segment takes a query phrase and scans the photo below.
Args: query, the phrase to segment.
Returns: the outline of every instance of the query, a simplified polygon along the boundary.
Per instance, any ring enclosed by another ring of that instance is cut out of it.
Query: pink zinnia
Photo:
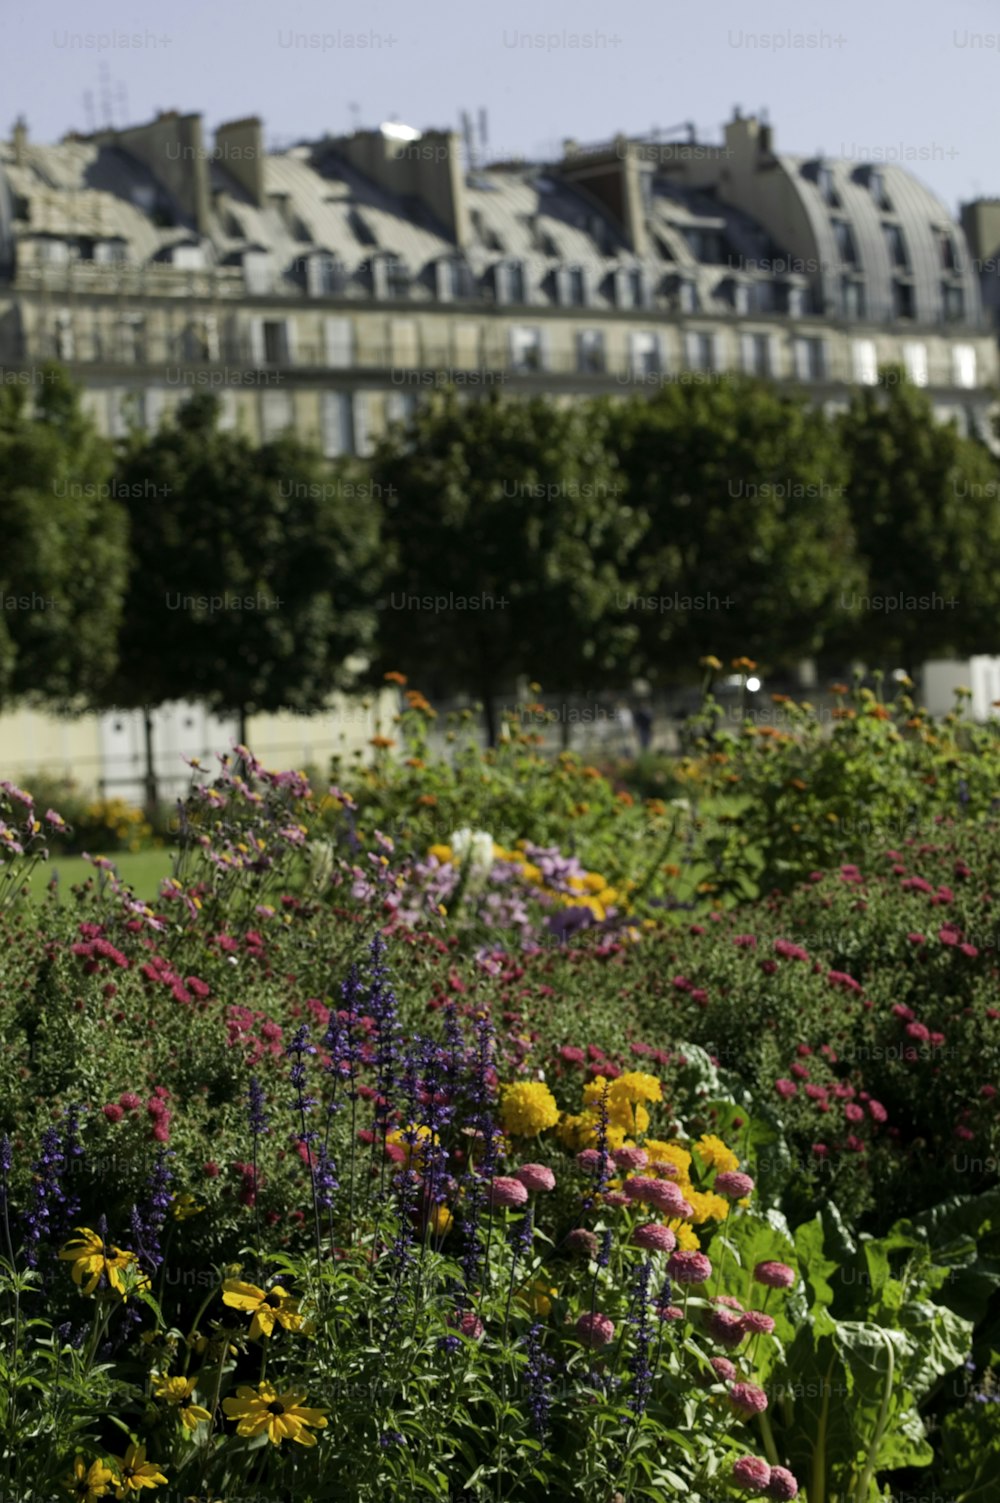
[[[763,1390],[755,1385],[747,1383],[736,1383],[729,1389],[729,1400],[736,1413],[745,1418],[749,1418],[765,1411],[768,1406],[767,1396]]]
[[[676,1236],[671,1229],[658,1223],[652,1222],[636,1227],[632,1234],[632,1244],[645,1250],[671,1254],[676,1247]]]
[[[707,1317],[706,1328],[711,1338],[726,1349],[735,1349],[744,1340],[745,1332],[741,1316],[724,1310],[715,1310]]]
[[[715,1357],[710,1360],[710,1365],[721,1382],[730,1382],[736,1377],[736,1366],[726,1357]]]
[[[492,1180],[490,1187],[490,1203],[491,1207],[512,1208],[520,1207],[525,1204],[528,1198],[528,1192],[525,1186],[517,1178],[501,1176]]]
[[[141,1100],[137,1094],[130,1092],[126,1092],[121,1094],[118,1100],[118,1104],[127,1110],[138,1110],[141,1105]]]
[[[679,1284],[698,1284],[706,1282],[712,1275],[712,1265],[708,1257],[698,1250],[674,1251],[668,1262],[667,1271],[670,1278]]]
[[[711,1304],[742,1312],[744,1307],[741,1301],[737,1297],[726,1295],[717,1295],[712,1297]]]
[[[514,1178],[520,1182],[527,1190],[533,1192],[550,1191],[555,1188],[555,1177],[551,1169],[546,1166],[538,1164],[524,1164],[514,1171]]]
[[[684,1219],[688,1218],[692,1214],[693,1208],[676,1185],[658,1180],[638,1176],[624,1182],[623,1190],[629,1200],[640,1201],[652,1205],[666,1214]]]
[[[649,1160],[646,1150],[638,1147],[623,1147],[614,1151],[613,1156],[616,1166],[621,1170],[632,1171],[645,1168]]]
[[[565,1245],[571,1252],[584,1253],[591,1258],[596,1256],[598,1248],[598,1239],[595,1233],[585,1228],[575,1228],[566,1235]]]
[[[795,1284],[797,1275],[792,1268],[778,1261],[768,1260],[758,1263],[755,1268],[753,1276],[756,1281],[770,1288],[790,1288]]]
[[[679,1171],[676,1165],[668,1161],[657,1160],[649,1165],[650,1170],[659,1178],[674,1179],[679,1178]]]
[[[453,1315],[447,1324],[470,1340],[480,1340],[484,1333],[484,1327],[481,1321],[473,1311],[467,1311]]]
[[[745,1333],[760,1334],[771,1334],[775,1327],[775,1322],[772,1317],[761,1311],[748,1311],[741,1318],[741,1324]]]
[[[609,1191],[604,1193],[603,1198],[603,1203],[613,1208],[621,1208],[629,1204],[628,1198],[622,1191]]]
[[[765,1461],[753,1456],[742,1457],[734,1463],[732,1474],[733,1479],[749,1492],[755,1495],[762,1494],[770,1481],[771,1469]]]
[[[774,1087],[777,1093],[784,1099],[788,1099],[793,1097],[797,1094],[798,1088],[795,1082],[786,1078],[779,1078],[774,1082]]]
[[[798,1484],[793,1474],[785,1468],[779,1466],[771,1468],[770,1478],[764,1494],[776,1503],[789,1503],[798,1496]]]
[[[114,1124],[121,1120],[124,1115],[124,1108],[119,1104],[107,1104],[102,1107],[102,1112],[105,1117],[110,1123]]]
[[[658,1306],[655,1312],[662,1321],[678,1321],[684,1319],[684,1312],[681,1308],[674,1305]]]
[[[716,1175],[713,1186],[714,1191],[734,1200],[740,1200],[750,1195],[754,1189],[755,1183],[751,1176],[738,1171],[723,1171]]]
[[[928,1042],[930,1039],[930,1030],[923,1024],[915,1021],[907,1024],[905,1031],[908,1037],[921,1042]]]
[[[614,1322],[604,1314],[597,1312],[593,1314],[587,1313],[580,1316],[576,1324],[577,1333],[586,1346],[596,1348],[605,1345],[612,1340],[615,1332]]]
[[[785,958],[803,961],[808,961],[809,957],[806,951],[799,946],[782,939],[775,939],[774,944],[775,953]]]
[[[844,1113],[846,1120],[854,1123],[858,1123],[864,1120],[864,1109],[856,1103],[851,1102],[846,1105],[844,1109]]]
[[[606,1174],[610,1172],[612,1161],[607,1153],[603,1154],[594,1148],[589,1148],[577,1153],[576,1160],[579,1166],[586,1172],[590,1174],[596,1174],[602,1172]]]

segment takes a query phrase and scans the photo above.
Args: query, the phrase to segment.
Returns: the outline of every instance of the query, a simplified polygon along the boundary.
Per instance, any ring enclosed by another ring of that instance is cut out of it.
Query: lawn
[[[172,872],[173,852],[167,848],[135,852],[119,852],[111,856],[122,880],[131,885],[137,897],[149,901],[155,897],[161,880]],[[81,856],[56,856],[35,868],[29,880],[30,893],[33,900],[41,900],[50,881],[58,879],[60,896],[64,898],[73,886],[97,874],[91,862]]]

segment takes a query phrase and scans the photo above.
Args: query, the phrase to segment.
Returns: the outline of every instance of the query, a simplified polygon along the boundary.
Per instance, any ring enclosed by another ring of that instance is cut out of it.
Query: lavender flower
[[[136,1251],[142,1261],[146,1263],[151,1271],[158,1269],[163,1261],[160,1238],[172,1198],[170,1188],[172,1178],[168,1162],[171,1152],[163,1147],[157,1152],[152,1171],[147,1182],[148,1195],[143,1207],[133,1205],[130,1220],[131,1229]]]
[[[641,1418],[646,1408],[652,1387],[652,1368],[649,1361],[651,1333],[649,1307],[649,1288],[652,1266],[651,1261],[647,1258],[638,1267],[634,1288],[634,1313],[628,1318],[635,1329],[635,1347],[628,1364],[632,1377],[632,1389],[627,1403],[637,1420]]]
[[[264,1112],[265,1094],[259,1081],[255,1075],[250,1082],[248,1094],[249,1110],[249,1124],[254,1137],[265,1134],[269,1131],[268,1120]]]
[[[534,1431],[543,1440],[548,1430],[548,1421],[551,1404],[549,1371],[554,1365],[553,1359],[543,1352],[541,1341],[542,1325],[536,1322],[528,1331],[526,1341],[528,1360],[526,1371],[528,1390],[528,1404]]]

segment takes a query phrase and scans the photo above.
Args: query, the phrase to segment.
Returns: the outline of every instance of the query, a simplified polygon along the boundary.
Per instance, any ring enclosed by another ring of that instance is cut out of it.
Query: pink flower
[[[790,1288],[795,1284],[797,1276],[792,1268],[778,1261],[766,1260],[755,1265],[753,1277],[757,1282],[770,1288]]]
[[[484,1333],[484,1327],[481,1321],[473,1311],[465,1311],[460,1313],[456,1313],[450,1317],[448,1323],[451,1328],[457,1330],[468,1339],[477,1341],[481,1339]]]
[[[576,1154],[576,1163],[587,1173],[593,1175],[600,1173],[607,1175],[611,1172],[612,1162],[610,1155],[593,1148],[588,1148]]]
[[[203,1166],[203,1172],[206,1177],[213,1178],[218,1177],[220,1172],[218,1164],[214,1161],[207,1161]]]
[[[676,1236],[670,1228],[654,1222],[635,1227],[631,1240],[634,1245],[646,1250],[669,1254],[673,1252],[676,1246]]]
[[[770,1478],[764,1494],[775,1503],[789,1503],[798,1496],[798,1484],[792,1473],[784,1467],[778,1466],[771,1468]]]
[[[615,1332],[614,1322],[604,1314],[597,1312],[593,1314],[587,1313],[580,1316],[576,1324],[576,1330],[582,1342],[590,1348],[597,1348],[611,1341]]]
[[[712,1297],[712,1303],[713,1305],[742,1312],[744,1307],[741,1301],[737,1297],[726,1295],[717,1295]]]
[[[926,943],[926,939],[925,936],[918,932],[911,932],[907,934],[907,940],[914,945],[922,945]]]
[[[774,952],[783,958],[798,960],[806,962],[810,958],[804,949],[786,940],[776,939],[774,943]]]
[[[757,941],[756,936],[749,934],[742,934],[733,937],[733,944],[738,947],[755,949],[757,946]]]
[[[490,1191],[490,1207],[514,1208],[524,1205],[528,1199],[528,1192],[525,1186],[517,1178],[501,1176],[491,1180]]]
[[[873,1121],[879,1123],[883,1123],[887,1121],[888,1114],[886,1109],[878,1100],[870,1099],[867,1104],[869,1114]]]
[[[828,1094],[828,1089],[824,1086],[816,1084],[808,1084],[805,1088],[805,1092],[808,1097],[813,1100],[825,1100]]]
[[[130,1092],[123,1092],[118,1099],[118,1104],[126,1110],[134,1111],[139,1109],[141,1105],[141,1100],[137,1094]]]
[[[734,1200],[740,1200],[750,1195],[754,1189],[755,1183],[751,1176],[738,1171],[723,1171],[716,1175],[713,1186],[714,1191]]]
[[[778,1095],[784,1099],[789,1099],[797,1095],[798,1087],[794,1081],[786,1078],[778,1078],[773,1085]]]
[[[725,1310],[716,1309],[709,1314],[706,1323],[706,1328],[711,1338],[726,1349],[734,1349],[742,1343],[745,1334],[742,1323],[742,1316]]]
[[[591,1258],[596,1256],[598,1249],[598,1239],[595,1233],[586,1228],[575,1228],[566,1235],[565,1242],[566,1248],[572,1252],[585,1254]]]
[[[704,1284],[712,1275],[712,1265],[708,1257],[698,1250],[674,1251],[668,1262],[667,1273],[672,1280],[681,1284]]]
[[[124,1109],[120,1104],[107,1104],[102,1107],[102,1112],[104,1116],[110,1123],[114,1124],[121,1120],[124,1115]]]
[[[767,1462],[753,1456],[740,1457],[734,1464],[732,1474],[733,1480],[753,1495],[762,1495],[770,1480],[771,1470]]]
[[[771,1334],[775,1327],[775,1322],[772,1317],[761,1311],[748,1311],[741,1317],[741,1324],[746,1334]]]
[[[736,1383],[729,1389],[729,1400],[735,1412],[743,1418],[750,1418],[765,1411],[768,1406],[767,1396],[761,1388],[748,1383]]]
[[[546,1166],[538,1164],[524,1164],[514,1171],[514,1176],[529,1192],[552,1191],[555,1187],[555,1177],[551,1169]]]
[[[620,1191],[606,1191],[603,1196],[603,1200],[604,1204],[613,1208],[619,1209],[629,1204],[628,1197]]]
[[[615,1163],[620,1170],[632,1171],[644,1168],[648,1163],[648,1154],[644,1149],[636,1147],[623,1147],[614,1151],[613,1156]]]
[[[678,1321],[684,1319],[684,1313],[682,1309],[674,1305],[658,1306],[655,1312],[662,1321]]]
[[[844,1113],[846,1120],[854,1123],[858,1123],[864,1121],[864,1109],[855,1103],[851,1102],[846,1105],[844,1109]]]
[[[658,1178],[675,1179],[679,1177],[679,1171],[676,1165],[667,1161],[658,1160],[651,1163],[648,1167]]]
[[[905,1031],[908,1037],[921,1042],[928,1042],[930,1038],[930,1032],[926,1026],[918,1022],[911,1022],[907,1024]]]
[[[715,1357],[710,1359],[710,1365],[721,1382],[730,1382],[736,1377],[736,1368],[732,1361],[724,1357]]]

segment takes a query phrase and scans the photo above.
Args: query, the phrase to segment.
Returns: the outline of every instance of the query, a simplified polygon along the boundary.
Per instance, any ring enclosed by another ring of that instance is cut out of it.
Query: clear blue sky
[[[689,5],[672,0],[509,0],[495,7],[478,0],[280,0],[172,0],[168,6],[110,0],[4,0],[4,135],[22,112],[34,139],[56,141],[69,129],[104,123],[109,100],[115,124],[142,122],[160,108],[202,112],[207,127],[244,114],[260,114],[270,140],[282,143],[397,117],[416,126],[457,126],[461,110],[487,109],[492,152],[533,157],[554,153],[567,135],[585,141],[693,120],[702,139],[715,140],[736,103],[747,113],[768,109],[779,149],[867,158],[872,151],[908,166],[954,210],[959,200],[1000,194],[996,133],[1000,78],[1000,7],[991,0],[848,0],[806,8],[792,0],[766,0],[763,6],[726,0]],[[121,32],[143,44],[125,47]]]

